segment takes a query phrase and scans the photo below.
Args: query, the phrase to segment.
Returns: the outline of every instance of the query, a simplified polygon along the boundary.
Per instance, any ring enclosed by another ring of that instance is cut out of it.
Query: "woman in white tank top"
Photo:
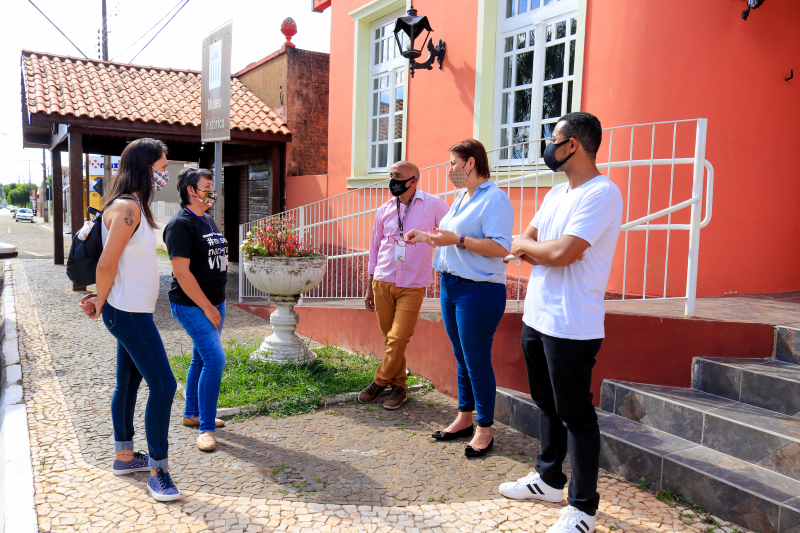
[[[104,248],[96,270],[97,293],[83,298],[80,305],[91,319],[101,316],[108,330],[117,340],[117,377],[111,405],[116,457],[111,470],[118,475],[138,471],[150,471],[147,487],[154,499],[161,501],[177,500],[181,497],[168,472],[168,432],[172,403],[177,384],[169,365],[163,343],[154,323],[153,314],[159,290],[159,279],[156,254],[155,222],[150,207],[155,189],[161,189],[167,182],[167,148],[162,141],[144,138],[130,143],[121,155],[118,173],[114,177],[106,197],[110,199],[104,207],[101,230]],[[138,389],[143,377],[150,390],[145,413],[145,429],[148,448],[148,455],[133,451],[134,424],[133,420]]]

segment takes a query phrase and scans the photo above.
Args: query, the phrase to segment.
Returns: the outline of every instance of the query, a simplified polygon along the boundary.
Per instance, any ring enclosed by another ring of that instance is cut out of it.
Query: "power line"
[[[185,0],[179,0],[162,18],[149,29],[139,38],[124,50],[116,55],[116,56],[110,60],[113,61],[122,55],[139,42],[143,39],[165,19]]]
[[[191,0],[186,0],[180,7],[172,16],[159,30],[148,42],[128,63],[132,63],[144,49],[148,48],[147,47],[160,33],[177,15],[189,2]]]
[[[32,0],[27,1],[36,8],[67,40],[79,51],[84,58],[89,59],[72,40],[67,37],[64,33],[41,9],[36,6]]]

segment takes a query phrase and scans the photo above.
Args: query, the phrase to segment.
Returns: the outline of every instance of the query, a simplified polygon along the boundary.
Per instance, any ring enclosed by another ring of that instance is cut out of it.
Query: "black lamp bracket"
[[[410,60],[410,74],[413,79],[415,69],[423,69],[432,70],[434,61],[438,61],[439,69],[442,70],[442,66],[446,50],[446,43],[440,39],[436,47],[433,46],[432,39],[428,39],[427,48],[429,52],[429,56],[426,61],[422,63],[418,63],[414,60]]]

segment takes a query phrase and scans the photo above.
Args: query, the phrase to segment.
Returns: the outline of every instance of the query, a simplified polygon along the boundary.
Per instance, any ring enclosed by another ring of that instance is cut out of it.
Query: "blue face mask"
[[[552,143],[547,146],[543,154],[543,158],[546,165],[554,172],[558,171],[574,154],[575,152],[570,153],[564,160],[560,161],[556,159],[555,154],[556,150],[561,146],[569,142],[570,138],[560,143]]]

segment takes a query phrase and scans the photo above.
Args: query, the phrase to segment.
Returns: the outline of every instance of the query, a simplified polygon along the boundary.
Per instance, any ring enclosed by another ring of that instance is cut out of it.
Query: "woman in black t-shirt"
[[[199,427],[198,448],[203,451],[213,451],[216,447],[215,428],[224,426],[224,422],[216,418],[217,403],[225,360],[225,355],[220,336],[225,316],[225,288],[227,280],[227,265],[228,243],[218,230],[212,217],[207,213],[214,205],[216,198],[211,171],[205,169],[185,168],[178,174],[178,187],[182,210],[172,218],[164,229],[164,238],[172,265],[173,275],[169,297],[172,315],[186,331],[193,341],[193,354],[186,381],[186,399],[183,421],[185,426]]]

